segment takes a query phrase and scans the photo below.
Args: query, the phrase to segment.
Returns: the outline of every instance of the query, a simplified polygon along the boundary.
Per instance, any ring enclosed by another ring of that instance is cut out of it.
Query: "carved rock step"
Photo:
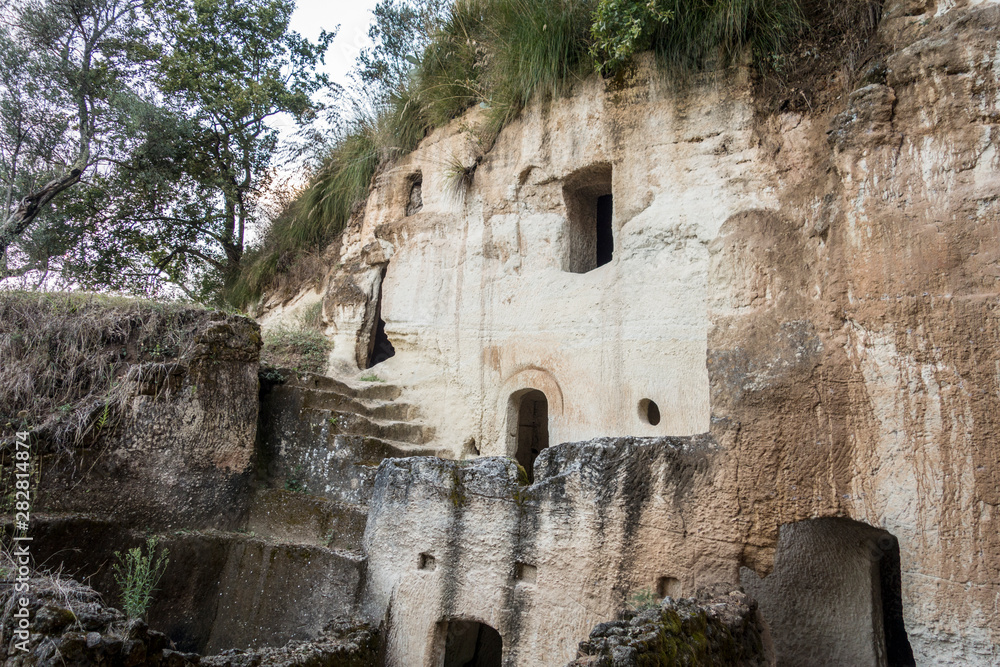
[[[388,458],[402,458],[416,456],[438,456],[436,448],[420,444],[373,436],[366,436],[354,434],[334,434],[333,439],[335,449],[341,451],[350,450],[349,459],[352,464],[377,468],[381,461]]]
[[[281,489],[261,489],[255,495],[251,503],[246,524],[247,530],[264,539],[281,543],[322,546],[333,549],[360,552],[366,520],[366,509],[357,505],[333,501],[321,496]]]
[[[290,371],[283,371],[287,378],[286,386],[294,386],[308,390],[317,390],[326,392],[337,393],[345,397],[361,399],[374,399],[386,401],[396,400],[402,393],[401,388],[395,385],[378,382],[366,382],[350,383],[331,377],[313,374],[303,374]]]
[[[334,435],[353,435],[368,436],[384,440],[394,441],[417,445],[421,445],[433,439],[434,429],[430,427],[408,422],[378,420],[372,419],[350,412],[339,412],[333,411],[328,418],[330,426],[330,433]]]
[[[408,421],[416,418],[419,412],[416,406],[406,403],[373,399],[360,399],[348,396],[338,392],[314,389],[312,390],[303,390],[303,408],[308,409],[346,412],[350,412],[370,418],[375,419],[399,421]]]

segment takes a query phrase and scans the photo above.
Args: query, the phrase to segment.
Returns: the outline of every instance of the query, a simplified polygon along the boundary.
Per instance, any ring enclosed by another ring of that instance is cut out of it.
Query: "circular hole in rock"
[[[649,399],[642,399],[639,404],[639,414],[642,420],[649,424],[654,426],[658,425],[661,419],[659,409],[656,403]]]

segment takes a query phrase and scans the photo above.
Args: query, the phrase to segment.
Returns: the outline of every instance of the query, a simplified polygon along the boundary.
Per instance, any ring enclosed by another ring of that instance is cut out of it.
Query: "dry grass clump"
[[[78,610],[101,605],[101,596],[91,588],[71,578],[63,576],[62,571],[44,572],[32,566],[30,569],[29,598],[68,610],[75,616]],[[13,614],[18,606],[18,598],[25,595],[14,590],[18,573],[18,566],[12,552],[12,547],[0,545],[0,642],[9,642],[12,635],[13,623]]]
[[[304,310],[295,326],[279,326],[264,333],[263,340],[264,344],[261,350],[261,366],[270,366],[275,368],[290,369],[300,372],[324,373],[332,346],[330,340],[323,334],[322,303],[317,303]]]
[[[150,362],[168,362],[179,358],[193,342],[193,333],[206,318],[207,310],[187,304],[109,297],[86,293],[40,293],[13,291],[0,294],[0,443],[11,441],[19,430],[32,430],[41,441],[66,448],[90,442],[101,430],[113,427],[128,396],[128,383],[123,381],[131,365]]]

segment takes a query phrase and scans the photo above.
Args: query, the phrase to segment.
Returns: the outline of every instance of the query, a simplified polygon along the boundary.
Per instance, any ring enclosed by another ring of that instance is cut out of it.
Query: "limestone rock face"
[[[297,305],[322,298],[328,333],[336,340],[330,370],[359,372],[381,320],[396,354],[373,369],[421,411],[443,455],[515,455],[536,483],[522,488],[514,463],[384,462],[377,476],[367,534],[372,614],[391,612],[390,650],[426,657],[474,621],[499,631],[509,664],[565,664],[594,623],[613,616],[631,588],[687,587],[714,578],[753,591],[774,635],[778,661],[791,664],[823,643],[804,629],[868,601],[842,628],[853,642],[842,655],[874,664],[991,664],[999,662],[1000,468],[995,440],[1000,414],[1000,248],[996,239],[1000,216],[998,3],[889,1],[881,19],[882,65],[858,82],[837,78],[827,103],[811,110],[763,112],[749,79],[737,72],[671,88],[645,68],[617,90],[594,78],[578,84],[570,96],[529,107],[484,156],[464,127],[478,123],[478,110],[429,136],[416,151],[379,174],[366,207],[339,242],[339,262],[320,291],[269,307],[264,326],[294,315]],[[652,454],[632,437],[689,436],[711,433]],[[457,192],[447,174],[456,161],[477,166],[471,186]],[[842,555],[807,568],[812,553]],[[790,590],[812,590],[812,601],[793,600]],[[550,446],[612,435],[592,445]],[[651,460],[665,476],[638,473]],[[808,664],[837,664],[829,651]]]
[[[710,519],[718,531],[712,538],[705,518],[732,516],[731,498],[714,490],[725,485],[716,461],[720,453],[710,437],[688,438],[602,439],[545,449],[537,463],[535,483],[529,486],[515,463],[507,458],[485,457],[462,463],[429,457],[385,460],[376,475],[364,545],[368,558],[367,586],[362,599],[370,619],[389,617],[385,651],[390,665],[422,664],[458,652],[458,624],[481,623],[502,636],[504,665],[562,665],[576,657],[577,645],[597,623],[616,616],[631,592],[667,589],[674,595],[691,594],[700,586],[736,579],[739,545],[718,538],[734,524],[728,519]]]

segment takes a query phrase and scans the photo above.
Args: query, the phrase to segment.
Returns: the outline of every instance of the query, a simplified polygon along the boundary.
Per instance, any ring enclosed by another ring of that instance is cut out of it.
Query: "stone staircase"
[[[397,386],[382,382],[352,382],[319,375],[282,371],[285,381],[262,388],[258,454],[261,482],[248,511],[245,530],[274,543],[304,545],[335,550],[352,559],[361,558],[361,543],[367,517],[367,506],[378,465],[385,458],[435,455],[433,428],[420,423],[418,407],[398,400],[403,391]]]

